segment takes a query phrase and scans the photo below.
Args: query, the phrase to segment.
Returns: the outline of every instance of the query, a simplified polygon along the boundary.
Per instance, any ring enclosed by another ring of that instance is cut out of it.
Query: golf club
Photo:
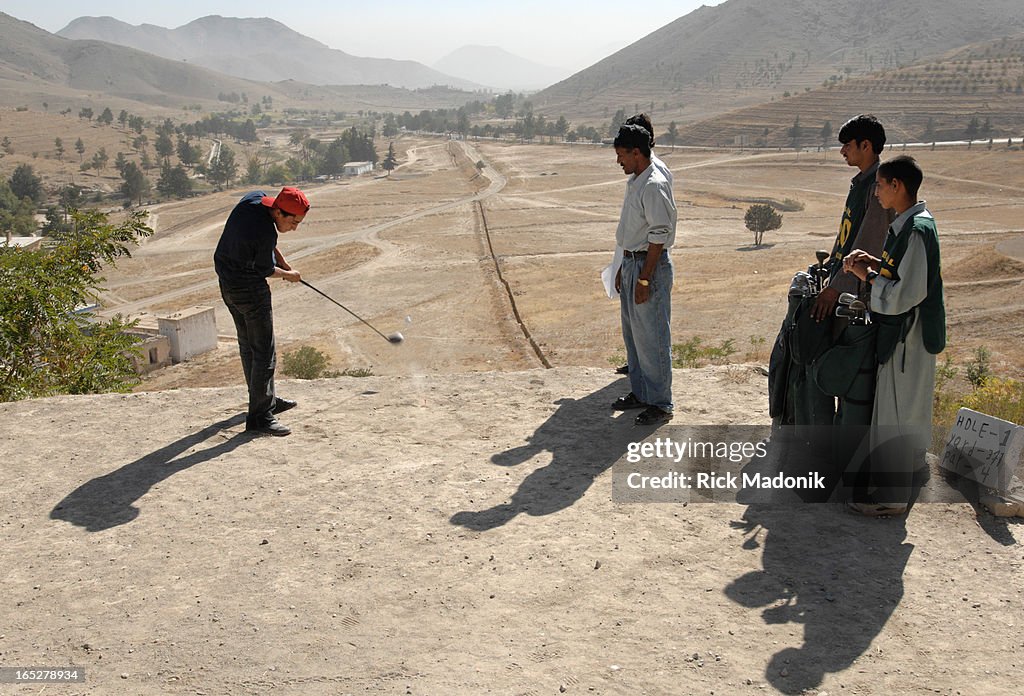
[[[308,287],[347,312],[364,324],[390,343],[397,344],[403,342],[404,338],[401,333],[397,332],[387,335],[384,334],[371,324],[357,314],[306,281],[300,279],[299,282]]]

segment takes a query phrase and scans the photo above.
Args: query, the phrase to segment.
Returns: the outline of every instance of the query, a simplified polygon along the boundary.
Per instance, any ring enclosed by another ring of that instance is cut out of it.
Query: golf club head
[[[842,293],[839,297],[838,302],[842,305],[849,305],[854,302],[858,300],[857,296],[851,293]]]
[[[398,344],[403,343],[404,339],[403,335],[399,332],[394,332],[386,337],[389,342],[393,344]]]
[[[822,267],[825,261],[831,254],[827,251],[823,250],[819,250],[815,252],[819,267]]]

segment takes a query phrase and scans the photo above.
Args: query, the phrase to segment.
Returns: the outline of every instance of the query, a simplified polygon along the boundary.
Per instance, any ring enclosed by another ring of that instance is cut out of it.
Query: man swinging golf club
[[[267,278],[281,278],[290,282],[302,281],[299,272],[291,268],[277,247],[278,234],[296,230],[311,206],[307,198],[298,188],[284,187],[274,199],[259,191],[246,194],[230,212],[215,253],[214,260],[222,297],[235,323],[240,355],[248,390],[248,408],[246,431],[277,436],[287,436],[292,431],[277,420],[276,415],[296,406],[296,402],[276,397],[274,381],[276,357],[271,294]]]

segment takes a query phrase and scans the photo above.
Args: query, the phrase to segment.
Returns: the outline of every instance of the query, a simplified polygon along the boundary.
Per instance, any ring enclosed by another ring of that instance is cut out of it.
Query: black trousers
[[[247,425],[261,425],[273,419],[272,411],[276,399],[274,381],[276,365],[276,352],[273,323],[271,291],[267,283],[244,287],[230,287],[221,282],[220,287],[222,297],[235,323],[241,360],[248,390],[248,408]]]

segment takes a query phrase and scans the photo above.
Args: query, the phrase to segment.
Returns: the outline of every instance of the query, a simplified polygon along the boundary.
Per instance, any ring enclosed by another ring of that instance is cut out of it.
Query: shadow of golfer
[[[209,447],[178,458],[183,453],[197,446],[226,429],[244,422],[245,414],[209,425],[203,429],[144,456],[108,474],[90,480],[66,496],[50,513],[50,519],[66,521],[92,532],[102,531],[134,520],[140,512],[134,503],[156,484],[185,469],[214,459],[233,450],[243,443],[253,439],[253,434],[242,432]]]
[[[516,466],[543,452],[551,452],[551,463],[533,471],[523,481],[508,503],[477,511],[460,511],[450,518],[451,524],[477,531],[484,531],[503,525],[522,513],[534,516],[548,515],[569,507],[582,497],[597,476],[609,468],[625,454],[629,443],[650,434],[651,430],[632,427],[633,414],[629,413],[613,421],[610,404],[629,389],[624,381],[620,380],[581,399],[564,398],[557,401],[558,408],[528,439],[528,444],[493,455],[491,461],[498,466]]]
[[[899,605],[904,593],[903,574],[914,547],[906,542],[905,518],[869,519],[853,515],[837,504],[809,504],[795,498],[752,503],[734,525],[748,534],[742,548],[754,551],[762,546],[762,570],[752,571],[732,581],[723,591],[731,600],[747,608],[763,608],[761,615],[766,624],[804,624],[803,644],[783,648],[768,658],[764,678],[783,694],[801,694],[819,687],[827,673],[837,673],[849,668],[866,651]],[[758,473],[770,473],[763,460],[750,463]]]

